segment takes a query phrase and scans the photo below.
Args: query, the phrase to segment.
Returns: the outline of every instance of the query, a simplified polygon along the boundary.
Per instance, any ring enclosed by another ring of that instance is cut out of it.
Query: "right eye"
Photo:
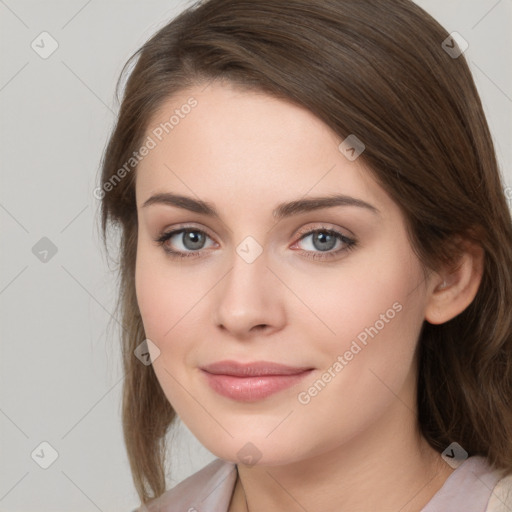
[[[166,253],[167,253],[172,257],[180,258],[195,257],[199,256],[204,247],[205,241],[208,239],[212,239],[203,231],[196,228],[181,228],[162,233],[154,241],[159,245],[163,247]]]

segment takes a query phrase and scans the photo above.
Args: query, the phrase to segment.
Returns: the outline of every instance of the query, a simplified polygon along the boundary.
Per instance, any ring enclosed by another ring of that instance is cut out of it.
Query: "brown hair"
[[[117,173],[142,143],[152,116],[167,98],[186,87],[218,79],[267,93],[307,108],[343,138],[353,133],[367,146],[361,157],[376,179],[400,207],[406,220],[411,244],[426,269],[438,269],[440,264],[457,264],[461,238],[474,240],[484,248],[484,272],[476,297],[467,309],[450,321],[437,326],[424,322],[418,347],[418,419],[422,434],[438,452],[455,440],[471,455],[483,455],[491,465],[512,473],[512,222],[502,185],[491,136],[473,79],[463,54],[456,59],[441,46],[449,34],[435,20],[410,0],[208,0],[191,6],[149,39],[124,65],[139,57],[125,88],[118,119],[103,156],[101,182],[101,218],[104,244],[108,225],[120,227],[119,302],[123,325],[122,342],[124,371],[123,416],[124,435],[135,486],[143,503],[165,492],[166,435],[176,415],[161,389],[151,365],[140,364],[133,351],[145,338],[135,293],[134,277],[137,237],[137,212],[135,198],[135,172],[126,173],[112,185]]]

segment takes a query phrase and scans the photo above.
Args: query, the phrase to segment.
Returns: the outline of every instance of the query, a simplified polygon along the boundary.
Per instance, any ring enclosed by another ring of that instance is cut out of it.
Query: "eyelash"
[[[315,260],[329,260],[339,255],[340,253],[353,250],[356,246],[358,242],[354,239],[348,237],[336,230],[322,226],[314,229],[299,233],[300,237],[297,241],[298,243],[308,236],[319,233],[323,233],[336,236],[346,246],[333,252],[321,251],[306,251],[302,250],[301,253],[307,258]],[[163,244],[175,235],[183,233],[192,232],[200,233],[210,238],[206,232],[200,229],[192,227],[186,227],[169,231],[163,233],[154,240],[158,246],[162,246],[165,252],[172,258],[180,259],[194,257],[200,257],[202,250],[182,252],[170,249]]]

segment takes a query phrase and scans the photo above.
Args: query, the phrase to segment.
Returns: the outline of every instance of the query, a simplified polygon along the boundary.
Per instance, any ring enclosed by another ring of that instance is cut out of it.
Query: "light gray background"
[[[0,384],[0,511],[131,511],[138,503],[133,487],[123,444],[120,419],[120,395],[122,383],[116,334],[106,327],[114,305],[114,281],[103,252],[97,229],[98,202],[91,193],[97,185],[100,158],[115,118],[114,84],[128,56],[189,2],[174,0],[130,1],[102,0],[37,1],[33,0],[0,0],[0,30],[2,61],[0,68],[1,154],[0,220],[2,229],[0,288],[1,325]],[[451,31],[458,31],[470,44],[466,52],[489,119],[506,185],[512,187],[512,82],[511,59],[512,0],[422,0],[417,2]],[[196,471],[214,458],[181,424],[176,441],[169,487]],[[48,59],[42,59],[30,46],[43,30],[49,32],[60,46]],[[47,469],[40,468],[30,455],[44,440],[58,452],[58,459]],[[45,236],[57,247],[57,253],[43,264],[32,252],[33,246]]]

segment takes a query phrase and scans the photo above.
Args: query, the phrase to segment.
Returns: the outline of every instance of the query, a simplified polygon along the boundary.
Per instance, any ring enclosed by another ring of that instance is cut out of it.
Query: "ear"
[[[425,311],[425,320],[432,324],[442,324],[452,319],[461,313],[469,306],[476,296],[482,278],[484,259],[484,249],[478,244],[465,239],[462,243],[464,250],[455,269],[450,270],[445,269],[441,272],[433,274],[436,276],[431,280],[430,292]]]

